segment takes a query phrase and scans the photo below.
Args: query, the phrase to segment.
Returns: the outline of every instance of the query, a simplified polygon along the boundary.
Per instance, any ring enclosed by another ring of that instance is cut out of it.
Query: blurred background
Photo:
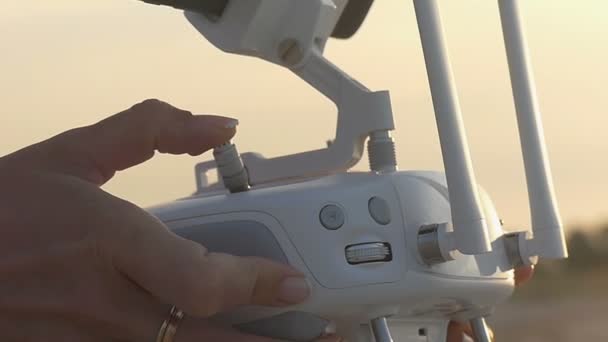
[[[228,55],[216,49],[191,28],[178,11],[129,0],[0,0],[0,156],[68,129],[96,122],[147,98],[158,98],[197,113],[214,113],[236,117],[241,122],[236,140],[242,151],[258,151],[269,157],[324,147],[326,140],[334,136],[336,117],[333,105],[283,68],[252,58]],[[601,0],[520,0],[526,23],[558,199],[568,231],[572,258],[567,261],[540,265],[535,279],[520,290],[510,303],[498,309],[493,322],[501,341],[575,341],[607,338],[605,306],[608,298],[602,291],[608,286],[608,206],[604,200],[608,187],[604,176],[608,171],[608,141],[604,138],[608,120],[608,66],[608,2]],[[442,12],[478,180],[491,195],[508,228],[521,229],[530,226],[524,176],[496,1],[478,0],[442,1]],[[390,89],[398,128],[395,133],[400,169],[443,169],[423,57],[411,1],[377,0],[360,32],[351,40],[329,42],[325,55],[371,89]],[[144,207],[190,194],[194,189],[193,164],[209,156],[198,157],[161,155],[143,165],[120,173],[104,189]],[[365,159],[356,168],[366,169]]]

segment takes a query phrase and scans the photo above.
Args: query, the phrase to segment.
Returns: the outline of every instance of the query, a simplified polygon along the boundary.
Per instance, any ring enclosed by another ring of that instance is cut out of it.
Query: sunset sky
[[[268,157],[318,148],[334,135],[336,116],[332,105],[287,70],[257,59],[225,54],[203,39],[177,11],[132,0],[0,0],[0,98],[3,104],[0,119],[0,156],[78,125],[91,124],[146,98],[158,98],[197,113],[214,113],[236,117],[241,121],[236,141],[241,151],[258,151]],[[608,138],[608,0],[521,0],[524,13],[557,194],[565,223],[574,226],[608,220]],[[440,1],[474,163],[479,182],[488,190],[508,227],[523,228],[530,225],[522,163],[496,0],[444,0]],[[377,0],[361,31],[351,40],[329,42],[325,55],[371,89],[390,89],[398,129],[395,133],[400,169],[442,169],[440,150],[412,1]],[[120,174],[104,188],[119,196],[145,206],[187,195],[194,190],[193,165],[209,157],[163,156]],[[356,168],[363,171],[367,166],[364,160]]]

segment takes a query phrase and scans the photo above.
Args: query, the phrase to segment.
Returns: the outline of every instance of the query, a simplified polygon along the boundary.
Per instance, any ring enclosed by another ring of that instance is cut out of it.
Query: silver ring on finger
[[[183,311],[178,309],[174,306],[170,310],[169,316],[162,324],[159,330],[157,335],[156,342],[173,342],[179,325],[184,316]]]

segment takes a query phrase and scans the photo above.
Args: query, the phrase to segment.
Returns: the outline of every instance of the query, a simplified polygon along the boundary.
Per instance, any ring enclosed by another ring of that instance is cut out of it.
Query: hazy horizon
[[[148,98],[158,98],[197,113],[213,113],[237,117],[241,122],[236,140],[241,151],[255,151],[271,156],[319,148],[334,135],[336,114],[331,104],[288,71],[258,59],[229,55],[219,51],[193,30],[178,11],[130,0],[30,2],[0,0],[0,93],[4,102],[0,134],[0,156],[71,128],[92,123]],[[608,2],[599,0],[539,0],[522,2],[556,189],[564,222],[571,226],[608,220],[608,206],[604,200],[608,183],[603,177],[608,173],[608,145],[604,130],[608,123],[608,66]],[[521,229],[530,225],[522,163],[496,0],[444,1],[440,2],[475,169],[479,181],[490,194],[508,227]],[[325,55],[372,90],[390,89],[397,126],[396,137],[400,169],[443,169],[424,63],[411,1],[377,0],[361,31],[352,40],[329,42]],[[209,156],[197,157],[159,155],[150,162],[121,173],[104,188],[114,194],[144,206],[189,195],[194,189],[193,165]],[[363,171],[368,165],[364,159],[356,168]]]

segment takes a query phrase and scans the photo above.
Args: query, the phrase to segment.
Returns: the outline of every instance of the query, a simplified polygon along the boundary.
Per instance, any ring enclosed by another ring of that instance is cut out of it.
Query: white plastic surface
[[[448,321],[401,320],[403,319],[389,319],[388,323],[393,339],[397,342],[446,342]],[[349,342],[369,342],[374,341],[369,325],[365,324],[350,324],[346,323],[337,325],[337,332]]]
[[[373,92],[351,78],[318,53],[311,55],[307,63],[301,67],[293,70],[296,74],[306,81],[335,103],[338,110],[338,121],[336,135],[332,144],[328,148],[269,159],[265,159],[258,154],[248,153],[242,155],[249,172],[251,185],[255,185],[288,179],[313,177],[347,171],[361,159],[364,150],[365,140],[372,131],[394,130],[394,124],[389,94],[385,91]]]
[[[208,222],[239,220],[254,220],[267,226],[280,244],[290,264],[306,274],[312,287],[312,298],[300,305],[283,309],[251,307],[241,309],[220,318],[226,322],[236,324],[255,320],[289,310],[305,311],[337,321],[364,323],[379,316],[391,316],[406,322],[424,321],[442,325],[450,319],[467,320],[490,312],[493,307],[508,298],[513,288],[513,278],[504,250],[500,245],[501,227],[493,206],[485,195],[481,196],[482,207],[488,216],[490,238],[495,244],[493,252],[475,256],[457,254],[454,261],[429,267],[419,261],[415,240],[419,225],[431,222],[443,222],[451,216],[444,176],[440,174],[417,172],[398,172],[380,175],[371,173],[341,174],[304,182],[251,190],[247,192],[227,195],[223,194],[187,199],[149,209],[172,228],[188,227]],[[376,241],[389,242],[394,258],[389,262],[349,265],[345,257],[345,247],[352,244]],[[346,216],[345,225],[336,230],[326,230],[319,221],[319,210],[329,203],[340,205],[344,210]],[[392,221],[386,226],[375,223],[366,206],[373,195],[385,199],[391,207]]]
[[[248,0],[246,1],[230,1],[219,20],[214,21],[202,14],[186,11],[186,16],[193,26],[208,40],[217,47],[225,52],[258,57],[279,65],[284,64],[279,53],[279,44],[288,38],[296,41],[302,56],[301,65],[305,62],[314,49],[323,49],[325,43],[334,28],[345,5],[346,0]]]

